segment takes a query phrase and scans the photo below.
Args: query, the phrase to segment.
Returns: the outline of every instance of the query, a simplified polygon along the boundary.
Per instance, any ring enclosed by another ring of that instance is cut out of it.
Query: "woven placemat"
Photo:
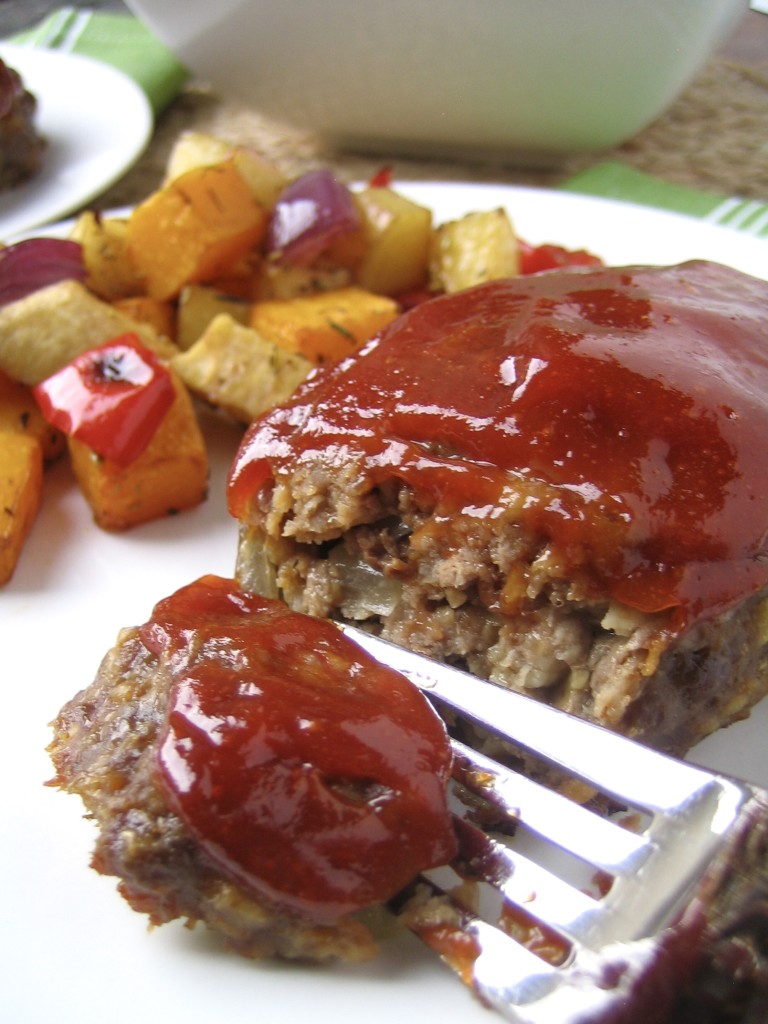
[[[570,157],[555,167],[529,168],[507,165],[502,161],[475,163],[398,159],[393,167],[398,178],[405,180],[461,180],[543,186],[553,186],[601,159],[618,159],[635,168],[690,187],[763,199],[768,198],[768,67],[748,68],[721,59],[711,62],[668,112],[628,142],[606,153]],[[144,156],[126,176],[98,200],[101,209],[134,204],[160,185],[168,155],[180,132],[191,129],[208,132],[235,143],[246,143],[259,149],[291,176],[317,165],[331,163],[344,180],[365,180],[381,167],[382,158],[330,151],[316,135],[270,120],[193,82],[188,85],[158,120],[157,130]]]

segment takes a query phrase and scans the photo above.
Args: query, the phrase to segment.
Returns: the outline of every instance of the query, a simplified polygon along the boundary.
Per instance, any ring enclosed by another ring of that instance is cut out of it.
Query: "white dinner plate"
[[[206,572],[232,575],[237,531],[225,512],[224,482],[239,433],[218,421],[206,422],[213,468],[209,501],[199,509],[122,534],[105,534],[93,525],[63,460],[48,475],[44,504],[12,582],[0,591],[3,740],[0,744],[1,814],[0,873],[4,889],[0,907],[0,949],[3,1019],[18,1024],[54,1020],[61,1024],[169,1024],[248,1024],[262,1019],[274,1024],[338,1024],[339,1020],[377,1024],[430,1019],[446,1024],[491,1024],[494,1019],[413,937],[401,935],[385,942],[381,957],[370,965],[326,968],[251,962],[226,954],[205,931],[172,924],[149,932],[144,918],[130,910],[116,892],[115,881],[98,875],[87,866],[95,834],[78,799],[44,786],[52,771],[44,748],[51,737],[48,724],[61,705],[92,679],[99,661],[121,626],[145,621],[155,601]],[[433,208],[439,220],[477,209],[507,206],[521,234],[533,242],[552,241],[590,249],[614,263],[671,262],[698,257],[717,260],[768,278],[768,244],[669,214],[591,198],[519,188],[426,184],[401,188]],[[763,738],[768,727],[768,701],[748,721],[726,730],[694,751],[695,759],[768,785],[768,767]]]
[[[0,43],[0,57],[20,74],[27,89],[35,95],[38,103],[36,127],[47,143],[40,172],[21,186],[0,192],[0,239],[7,241],[17,235],[63,217],[82,206],[113,184],[136,160],[146,145],[153,127],[151,107],[143,90],[130,78],[111,66],[79,55]]]

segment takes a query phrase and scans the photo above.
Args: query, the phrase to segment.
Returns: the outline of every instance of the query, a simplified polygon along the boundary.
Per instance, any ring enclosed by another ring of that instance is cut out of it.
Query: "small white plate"
[[[36,127],[48,143],[40,172],[25,184],[0,193],[0,239],[5,241],[75,211],[115,182],[136,160],[146,145],[153,127],[151,107],[145,93],[132,79],[110,66],[82,56],[21,46],[0,44],[0,58],[20,74],[26,88],[35,95],[38,103]]]
[[[213,417],[205,421],[212,468],[209,500],[197,509],[117,535],[96,528],[64,459],[48,472],[43,505],[12,582],[0,590],[0,663],[2,686],[3,739],[0,743],[0,817],[5,829],[0,847],[0,877],[6,882],[0,907],[0,962],[3,968],[2,1020],[19,1024],[53,1020],[60,1024],[161,1024],[183,1020],[185,1024],[250,1024],[261,1017],[273,1024],[334,1024],[346,1020],[370,1024],[430,1020],[446,1024],[500,1024],[501,1019],[481,1006],[412,935],[393,936],[384,942],[381,958],[367,965],[320,968],[271,962],[255,963],[226,953],[200,927],[191,932],[179,922],[148,932],[146,919],[129,908],[116,891],[116,880],[97,875],[88,865],[96,831],[78,800],[43,785],[54,771],[44,748],[52,736],[48,725],[60,706],[90,681],[120,627],[144,622],[156,601],[204,573],[233,574],[238,531],[226,510],[225,489],[228,470],[241,433]],[[522,238],[588,248],[612,263],[668,263],[697,258],[716,260],[768,279],[768,243],[729,230],[660,211],[572,194],[498,186],[398,182],[397,189],[432,208],[437,222],[475,210],[507,207]],[[763,700],[750,719],[716,734],[691,752],[691,760],[768,785],[768,700]]]

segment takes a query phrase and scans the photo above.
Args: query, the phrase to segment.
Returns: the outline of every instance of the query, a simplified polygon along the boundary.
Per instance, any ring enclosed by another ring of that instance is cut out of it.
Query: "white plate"
[[[249,1024],[259,1016],[275,1024],[338,1024],[339,1019],[377,1024],[433,1018],[445,1024],[491,1024],[494,1019],[410,936],[388,943],[379,961],[367,966],[325,969],[248,962],[222,952],[204,932],[174,925],[147,932],[145,919],[130,910],[116,893],[114,880],[100,877],[87,866],[94,834],[79,801],[42,785],[52,772],[44,748],[50,737],[47,725],[62,704],[89,681],[120,626],[143,622],[155,601],[206,572],[232,574],[237,532],[225,513],[223,488],[228,465],[237,443],[237,432],[220,424],[211,431],[213,473],[209,503],[196,510],[119,536],[95,529],[63,462],[50,473],[43,507],[13,581],[0,592],[3,659],[3,741],[0,745],[1,815],[5,830],[0,848],[0,876],[5,881],[0,913],[0,962],[3,966],[3,1019],[24,1024],[55,1018],[60,1024],[134,1024],[137,1017],[148,1024],[184,1020],[186,1024]],[[403,190],[433,207],[440,219],[476,209],[507,205],[522,234],[534,242],[551,241],[588,247],[615,262],[667,262],[697,257],[720,260],[757,275],[768,276],[768,245],[680,217],[589,198],[524,189],[445,185],[403,186]],[[768,727],[768,701],[749,722],[732,727],[694,752],[697,759],[768,785],[763,738]]]
[[[27,88],[38,100],[37,129],[48,142],[40,172],[28,182],[16,188],[0,193],[0,239],[7,241],[16,235],[60,218],[81,207],[116,181],[141,154],[151,134],[153,121],[150,105],[142,89],[130,78],[110,66],[82,56],[54,51],[1,44],[0,57],[20,74]]]

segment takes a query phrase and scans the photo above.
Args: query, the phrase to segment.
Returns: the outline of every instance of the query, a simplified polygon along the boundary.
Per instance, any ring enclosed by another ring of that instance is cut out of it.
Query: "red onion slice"
[[[46,238],[30,238],[0,250],[0,306],[18,300],[46,286],[70,279],[82,281],[87,277],[80,244],[69,240]]]
[[[360,225],[360,218],[350,190],[325,169],[309,171],[289,184],[279,196],[272,215],[266,249],[278,262],[307,266],[339,235],[356,230]]]

